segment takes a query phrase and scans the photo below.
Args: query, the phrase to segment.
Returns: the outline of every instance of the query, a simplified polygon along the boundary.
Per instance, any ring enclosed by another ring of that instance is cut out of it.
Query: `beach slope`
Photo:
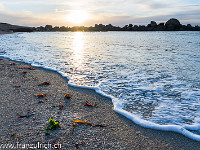
[[[187,138],[177,133],[153,130],[140,127],[121,115],[114,112],[111,99],[102,96],[96,93],[92,90],[77,88],[69,86],[66,79],[56,72],[40,68],[28,68],[30,65],[23,63],[13,61],[0,57],[0,103],[1,107],[0,112],[0,138],[1,144],[19,144],[45,144],[49,143],[53,145],[56,144],[60,144],[63,149],[146,149],[177,149],[196,150],[200,149],[200,143]],[[53,131],[45,130],[49,120],[51,117],[60,123],[60,128]],[[72,124],[76,119],[88,122],[95,126],[76,123],[73,129]],[[84,105],[86,100],[91,105],[98,104],[93,107]],[[65,98],[65,93],[68,93],[73,97],[69,98]],[[49,85],[39,85],[44,82],[49,82]],[[44,94],[44,98],[42,95],[39,99],[36,94]]]

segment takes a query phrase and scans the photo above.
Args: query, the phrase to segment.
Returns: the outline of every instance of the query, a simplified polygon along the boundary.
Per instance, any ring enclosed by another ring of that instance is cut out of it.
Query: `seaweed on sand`
[[[49,121],[49,125],[44,129],[47,130],[55,130],[60,127],[60,125],[58,121],[57,123],[54,119],[53,121],[53,118],[50,118]]]

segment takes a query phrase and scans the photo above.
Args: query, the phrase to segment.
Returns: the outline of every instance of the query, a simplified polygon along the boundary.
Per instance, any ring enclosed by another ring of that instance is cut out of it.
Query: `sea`
[[[69,85],[78,87],[94,89],[97,92],[112,99],[114,110],[130,119],[135,123],[147,128],[168,131],[172,131],[180,133],[196,141],[200,141],[200,31],[156,31],[150,32],[43,32],[23,33],[5,34],[0,36],[0,55],[9,59],[28,63],[34,66],[38,66],[56,71],[65,77],[69,79]],[[6,53],[1,52],[6,50]]]

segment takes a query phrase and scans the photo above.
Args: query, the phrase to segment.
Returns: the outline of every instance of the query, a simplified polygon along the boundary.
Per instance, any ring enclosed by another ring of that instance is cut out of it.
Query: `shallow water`
[[[114,99],[113,103],[120,109],[124,110],[144,121],[145,120],[161,125],[178,125],[182,127],[191,125],[196,127],[195,131],[191,131],[196,134],[200,134],[200,51],[200,32],[85,32],[63,32],[41,33],[19,33],[4,35],[0,35],[0,51],[8,51],[3,56],[16,60],[27,62],[33,65],[40,66],[59,71],[62,75],[70,77],[70,84],[93,87],[100,92],[110,96]]]

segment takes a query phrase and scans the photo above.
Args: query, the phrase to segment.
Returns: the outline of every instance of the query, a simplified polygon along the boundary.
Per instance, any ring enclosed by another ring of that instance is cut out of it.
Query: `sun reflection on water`
[[[76,74],[77,78],[74,81],[81,85],[84,80],[85,75],[84,74],[84,50],[85,42],[84,33],[82,32],[74,32],[72,38],[73,39],[72,42],[72,51],[71,60],[71,64],[73,64],[72,69],[72,74]]]
[[[77,53],[82,51],[84,47],[84,39],[83,32],[74,32],[73,41],[73,50]]]
[[[73,54],[73,58],[74,62],[72,63],[75,63],[78,68],[79,65],[80,67],[83,59],[84,45],[84,37],[83,32],[74,32],[72,46]]]

